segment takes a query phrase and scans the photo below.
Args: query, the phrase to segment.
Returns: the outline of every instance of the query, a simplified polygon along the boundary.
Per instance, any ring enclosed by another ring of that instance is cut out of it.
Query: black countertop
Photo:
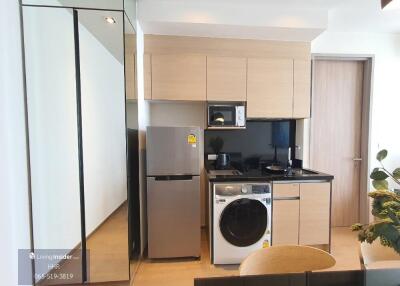
[[[240,174],[230,175],[211,175],[208,168],[206,166],[207,174],[208,178],[210,182],[221,182],[244,181],[296,181],[315,180],[330,181],[334,179],[335,176],[312,170],[306,169],[302,169],[305,171],[301,174],[295,171],[292,175],[282,174],[270,174],[265,172],[260,169],[253,169],[244,171]]]

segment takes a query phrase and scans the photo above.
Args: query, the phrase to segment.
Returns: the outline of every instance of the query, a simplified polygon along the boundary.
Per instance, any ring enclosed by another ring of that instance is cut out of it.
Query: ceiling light
[[[106,22],[110,24],[115,24],[116,22],[116,20],[112,17],[105,17]]]
[[[400,0],[381,0],[381,6],[383,10],[389,10],[400,9]]]

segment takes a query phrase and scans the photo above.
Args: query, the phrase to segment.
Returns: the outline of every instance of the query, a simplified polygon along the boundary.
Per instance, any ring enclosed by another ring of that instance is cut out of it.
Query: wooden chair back
[[[244,260],[240,266],[240,275],[260,275],[271,274],[294,273],[301,273],[311,271],[326,269],[335,265],[336,261],[332,255],[322,250],[313,247],[292,245],[283,245],[281,246],[274,246],[256,251],[251,254]]]

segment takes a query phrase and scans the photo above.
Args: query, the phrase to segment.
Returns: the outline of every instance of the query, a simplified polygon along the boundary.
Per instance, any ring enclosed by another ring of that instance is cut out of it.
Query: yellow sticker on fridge
[[[196,135],[192,134],[190,134],[187,136],[187,140],[188,144],[195,144],[197,143],[197,139]]]

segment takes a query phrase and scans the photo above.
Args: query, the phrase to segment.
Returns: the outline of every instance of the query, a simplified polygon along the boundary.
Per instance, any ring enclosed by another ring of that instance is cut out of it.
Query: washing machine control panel
[[[262,182],[264,183],[221,183],[215,184],[215,194],[219,196],[234,196],[241,195],[262,194],[270,194],[271,192],[271,184],[267,182],[266,183]]]

